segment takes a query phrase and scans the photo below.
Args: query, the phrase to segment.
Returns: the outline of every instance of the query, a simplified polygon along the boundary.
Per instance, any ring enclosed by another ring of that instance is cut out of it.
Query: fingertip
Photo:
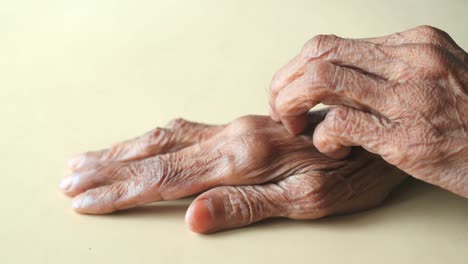
[[[71,188],[73,180],[72,176],[68,176],[61,180],[61,181],[59,185],[59,188],[65,193]]]
[[[87,193],[82,193],[72,199],[72,209],[76,212],[82,214],[100,214],[109,213],[107,212],[102,211],[103,209],[98,206],[97,200]]]
[[[200,199],[192,203],[187,211],[185,218],[185,221],[191,231],[202,234],[209,233],[213,231],[213,226],[214,214],[213,205],[209,199]]]
[[[348,156],[351,150],[351,147],[342,145],[338,142],[331,136],[330,132],[326,130],[324,122],[320,122],[316,127],[314,131],[313,138],[313,143],[316,148],[322,153],[332,158],[337,159],[342,159]]]
[[[295,116],[285,117],[281,118],[281,120],[284,125],[289,132],[294,135],[297,135],[306,130],[308,124],[308,120],[307,115],[298,115],[300,116]]]
[[[333,142],[329,140],[316,140],[316,137],[314,136],[313,144],[317,149],[319,151],[327,156],[332,158],[335,159],[342,159],[346,157],[350,154],[351,150],[351,147],[341,145]]]
[[[279,116],[278,115],[271,105],[269,103],[269,113],[270,117],[276,122],[279,122],[280,120]]]
[[[81,174],[77,173],[73,173],[62,180],[59,185],[60,190],[66,195],[70,197],[74,197],[83,192],[86,191],[86,188],[83,188],[83,183],[81,178]]]
[[[342,146],[340,145],[336,150],[328,152],[324,152],[322,153],[332,158],[337,159],[341,159],[345,158],[349,155],[351,151],[351,147]]]
[[[84,199],[83,195],[79,195],[79,196],[73,198],[72,201],[72,208],[75,212],[80,213],[85,213],[85,211],[83,209],[83,204]]]

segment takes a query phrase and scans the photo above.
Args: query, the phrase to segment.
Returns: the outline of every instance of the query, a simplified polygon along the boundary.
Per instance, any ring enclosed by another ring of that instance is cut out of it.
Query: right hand
[[[314,134],[314,144],[317,149],[328,156],[340,159],[348,154],[351,146],[360,146],[373,153],[380,155],[383,159],[414,177],[441,187],[468,198],[468,54],[459,47],[446,32],[428,26],[422,26],[407,31],[383,37],[366,39],[346,39],[331,35],[320,35],[315,37],[306,44],[302,52],[275,74],[270,91],[271,118],[283,123],[291,133],[296,134],[303,130],[307,122],[307,112],[318,103],[337,105],[317,127]]]

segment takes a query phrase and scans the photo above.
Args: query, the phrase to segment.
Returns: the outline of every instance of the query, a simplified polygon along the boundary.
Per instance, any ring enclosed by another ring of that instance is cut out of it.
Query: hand
[[[326,157],[315,149],[310,135],[291,136],[283,126],[264,116],[246,116],[235,120],[228,125],[214,126],[199,124],[177,119],[167,128],[158,128],[138,138],[121,143],[104,150],[82,154],[69,161],[73,174],[62,181],[61,188],[67,194],[74,197],[72,205],[77,212],[91,214],[103,214],[142,205],[156,201],[177,199],[205,191],[194,200],[186,213],[186,222],[193,231],[203,233],[247,225],[269,217],[288,217],[294,219],[313,219],[329,215],[367,209],[378,205],[394,187],[406,177],[404,173],[387,164],[378,157],[357,147],[347,159],[339,161]],[[315,124],[325,116],[317,112],[311,115],[311,123]]]
[[[373,153],[380,155],[388,162],[415,177],[444,188],[468,198],[468,55],[443,31],[427,26],[422,26],[414,29],[384,37],[358,40],[345,39],[329,35],[320,35],[315,37],[306,44],[300,54],[274,75],[269,95],[270,115],[277,121],[281,121],[293,135],[302,132],[307,124],[307,111],[320,102],[329,105],[340,105],[329,112],[326,118],[317,128],[313,136],[314,145],[323,153],[335,158],[342,158],[349,154],[349,146],[361,146]]]

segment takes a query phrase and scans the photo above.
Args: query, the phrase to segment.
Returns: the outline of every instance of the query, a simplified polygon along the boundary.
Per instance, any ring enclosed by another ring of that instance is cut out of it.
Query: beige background
[[[241,229],[205,236],[190,233],[183,222],[189,200],[162,203],[110,216],[80,216],[70,211],[70,200],[59,193],[57,187],[60,178],[66,173],[65,162],[70,155],[137,135],[179,116],[199,121],[224,122],[245,114],[266,114],[267,88],[273,72],[295,54],[306,40],[318,33],[332,33],[347,37],[362,37],[383,35],[423,24],[430,24],[447,30],[461,46],[468,50],[468,1],[422,1],[394,0],[386,2],[374,1],[144,1],[5,1],[0,2],[0,177],[0,263],[366,263],[466,263],[468,256],[468,202],[445,191],[414,181],[406,182],[382,208],[362,213],[313,221],[274,220]]]

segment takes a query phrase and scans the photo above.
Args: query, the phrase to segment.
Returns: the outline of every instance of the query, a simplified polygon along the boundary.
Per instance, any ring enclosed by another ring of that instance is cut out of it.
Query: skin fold
[[[308,125],[302,135],[292,136],[284,126],[265,116],[243,116],[226,125],[207,125],[176,119],[165,128],[157,128],[139,137],[114,145],[107,149],[89,152],[76,156],[68,162],[73,174],[64,178],[60,186],[63,192],[73,198],[72,205],[75,211],[86,214],[105,214],[157,201],[172,200],[200,193],[187,210],[186,223],[193,232],[207,233],[244,226],[270,217],[285,217],[293,219],[315,219],[330,215],[366,210],[379,205],[392,190],[407,177],[405,173],[374,155],[359,147],[353,148],[347,158],[340,160],[327,157],[314,147],[312,135],[316,124],[323,120],[327,112],[321,111],[308,114]]]
[[[320,152],[338,159],[345,157],[349,154],[351,146],[361,146],[365,149],[380,156],[389,163],[399,168],[412,176],[441,187],[468,198],[468,54],[457,45],[449,35],[441,30],[428,26],[421,26],[410,30],[383,37],[364,39],[346,39],[331,35],[318,35],[307,42],[300,53],[276,73],[272,81],[269,94],[270,116],[276,121],[281,121],[292,134],[298,134],[304,131],[307,125],[307,111],[319,103],[330,105],[338,105],[329,112],[324,120],[317,127],[313,136],[313,143]]]

